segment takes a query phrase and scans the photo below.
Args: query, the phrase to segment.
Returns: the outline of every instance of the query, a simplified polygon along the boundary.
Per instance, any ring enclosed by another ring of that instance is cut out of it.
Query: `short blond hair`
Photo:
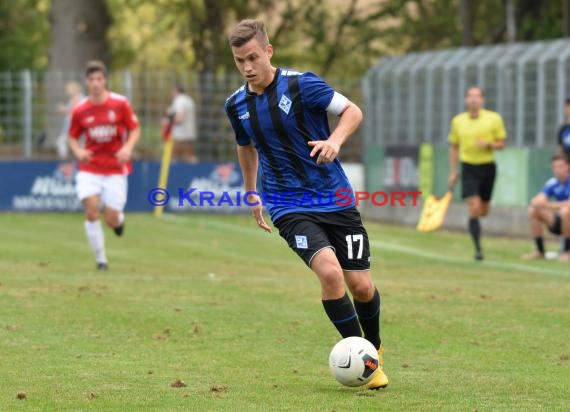
[[[263,21],[251,19],[246,19],[239,22],[232,31],[229,36],[229,43],[231,47],[240,47],[249,42],[252,38],[256,38],[262,47],[268,46],[269,42],[267,32]]]

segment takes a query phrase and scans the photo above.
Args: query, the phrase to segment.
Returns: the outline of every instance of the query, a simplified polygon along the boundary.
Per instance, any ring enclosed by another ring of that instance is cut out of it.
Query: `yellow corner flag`
[[[167,190],[168,181],[172,152],[173,145],[173,141],[170,133],[173,123],[173,119],[169,119],[171,120],[163,127],[162,134],[163,139],[165,144],[164,145],[158,184],[157,188],[162,188]],[[154,215],[157,217],[161,217],[164,210],[164,206],[156,205],[154,209]]]
[[[425,202],[419,220],[417,227],[417,230],[421,232],[430,232],[439,229],[442,225],[453,196],[453,187],[450,187],[447,193],[440,199],[433,194],[428,197]]]

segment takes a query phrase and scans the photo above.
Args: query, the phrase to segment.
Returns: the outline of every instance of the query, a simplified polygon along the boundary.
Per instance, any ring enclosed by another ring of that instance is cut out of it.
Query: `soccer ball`
[[[329,365],[332,373],[336,380],[345,386],[354,387],[363,385],[369,382],[379,365],[378,353],[374,346],[368,341],[360,337],[348,337],[338,342],[332,349],[329,356]]]

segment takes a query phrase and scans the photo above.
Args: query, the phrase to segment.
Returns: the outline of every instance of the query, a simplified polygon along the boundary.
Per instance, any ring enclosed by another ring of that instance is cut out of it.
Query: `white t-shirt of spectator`
[[[180,123],[174,123],[171,134],[174,140],[188,140],[192,141],[196,140],[196,122],[195,105],[193,99],[188,95],[184,94],[180,94],[175,97],[172,107],[177,116],[182,112],[182,119]]]

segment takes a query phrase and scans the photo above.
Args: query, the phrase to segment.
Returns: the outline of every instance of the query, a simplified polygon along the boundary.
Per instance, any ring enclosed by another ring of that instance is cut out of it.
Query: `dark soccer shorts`
[[[352,271],[370,270],[370,251],[368,235],[363,225],[359,211],[355,207],[335,212],[316,212],[290,213],[281,217],[274,222],[274,226],[278,228],[280,234],[287,242],[290,248],[294,250],[310,268],[313,257],[321,250],[325,248],[332,248],[336,255],[343,270]]]
[[[496,174],[496,167],[495,163],[491,163],[476,165],[466,163],[462,163],[462,198],[464,199],[473,196],[479,196],[483,202],[488,202],[491,200]]]
[[[554,216],[554,221],[552,225],[548,227],[548,229],[552,234],[557,235],[561,235],[562,233],[562,223],[560,214],[557,211]]]

